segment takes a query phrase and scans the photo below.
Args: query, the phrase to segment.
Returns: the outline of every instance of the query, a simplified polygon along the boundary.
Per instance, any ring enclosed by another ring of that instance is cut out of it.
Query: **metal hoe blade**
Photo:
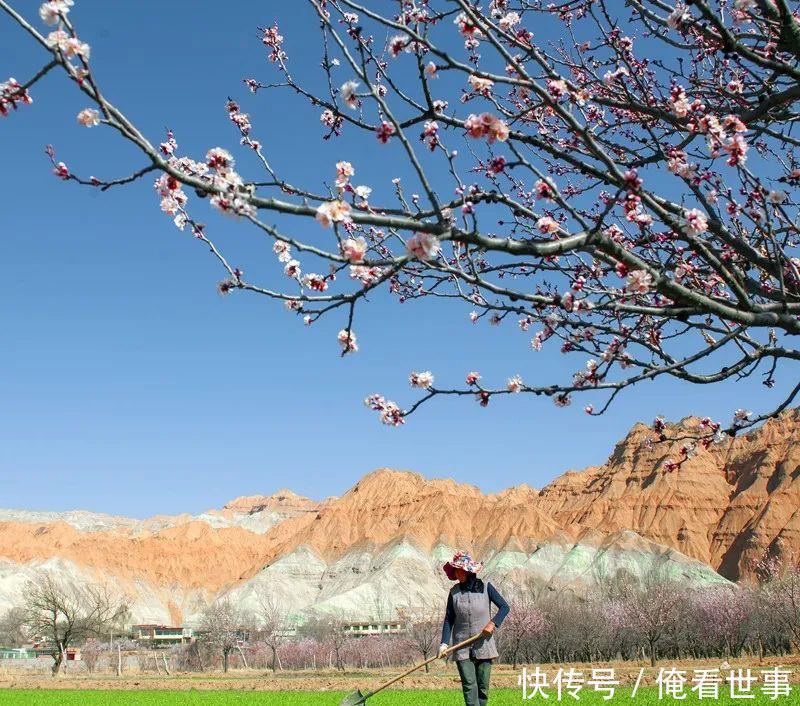
[[[441,656],[453,653],[462,648],[466,647],[475,642],[485,634],[481,632],[474,635],[461,642],[450,647],[444,652],[433,656],[420,663],[415,665],[401,674],[394,677],[380,686],[370,691],[364,693],[359,690],[353,692],[347,696],[340,702],[340,706],[361,706],[366,703],[366,700],[381,691],[401,680],[413,672],[418,670],[436,660]]]
[[[366,703],[366,700],[371,693],[370,691],[364,694],[358,689],[347,696],[340,702],[340,706],[360,706]]]

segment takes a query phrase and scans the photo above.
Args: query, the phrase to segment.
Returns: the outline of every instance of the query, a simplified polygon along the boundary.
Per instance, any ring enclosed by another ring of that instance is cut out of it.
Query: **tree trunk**
[[[650,641],[650,666],[655,668],[656,664],[656,645],[655,641]]]
[[[52,674],[55,678],[57,676],[61,673],[61,668],[64,661],[65,656],[63,651],[60,645],[57,652],[53,654],[54,663],[52,667]]]
[[[271,645],[272,655],[271,668],[274,673],[276,670],[277,656],[277,652],[276,647]]]
[[[117,656],[117,676],[120,677],[122,673],[122,664],[121,649],[121,645],[118,643],[117,648],[118,655]]]
[[[224,673],[228,673],[229,659],[229,651],[227,650],[223,650],[222,657],[223,655],[223,669]]]
[[[246,657],[245,657],[244,653],[239,645],[237,645],[237,649],[241,657],[245,669],[249,669],[249,668]]]

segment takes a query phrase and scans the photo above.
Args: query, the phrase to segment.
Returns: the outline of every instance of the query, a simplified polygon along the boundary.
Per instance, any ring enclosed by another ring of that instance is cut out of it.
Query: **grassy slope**
[[[0,705],[5,706],[227,706],[301,706],[308,704],[327,706],[338,706],[344,694],[340,692],[238,692],[188,691],[176,692],[154,691],[56,691],[38,690],[28,691],[0,690]],[[656,689],[641,690],[632,701],[628,690],[620,691],[611,702],[603,701],[600,695],[590,692],[581,692],[579,702],[565,695],[562,702],[596,706],[621,703],[654,706],[658,704],[714,704],[718,706],[738,706],[744,702],[721,696],[717,701],[707,700],[699,701],[692,696],[682,701],[667,699],[659,701]],[[460,706],[464,703],[458,690],[446,691],[400,691],[377,695],[368,701],[368,706]],[[521,691],[514,689],[496,689],[491,692],[490,706],[508,706],[521,703]],[[793,706],[800,703],[796,687],[793,694],[773,702],[759,694],[756,699],[744,701],[746,704],[762,706],[769,703],[778,706]],[[526,703],[550,704],[556,701],[554,692],[546,702],[539,697]]]

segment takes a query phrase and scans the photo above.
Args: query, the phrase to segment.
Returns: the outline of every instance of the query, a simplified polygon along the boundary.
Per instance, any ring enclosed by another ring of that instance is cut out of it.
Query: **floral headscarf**
[[[483,563],[475,561],[468,552],[463,550],[457,552],[452,559],[443,565],[443,569],[449,580],[456,580],[455,569],[461,568],[470,573],[475,574],[479,573],[483,568]]]

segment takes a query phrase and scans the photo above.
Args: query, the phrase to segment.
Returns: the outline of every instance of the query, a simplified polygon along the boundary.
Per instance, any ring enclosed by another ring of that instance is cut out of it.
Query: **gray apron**
[[[491,619],[490,610],[490,601],[488,595],[488,584],[482,580],[483,592],[467,591],[462,591],[459,583],[450,590],[454,609],[455,617],[452,640],[454,645],[481,631]],[[493,635],[480,639],[471,645],[455,652],[454,661],[468,660],[472,657],[476,659],[493,659],[498,657],[498,653]]]

